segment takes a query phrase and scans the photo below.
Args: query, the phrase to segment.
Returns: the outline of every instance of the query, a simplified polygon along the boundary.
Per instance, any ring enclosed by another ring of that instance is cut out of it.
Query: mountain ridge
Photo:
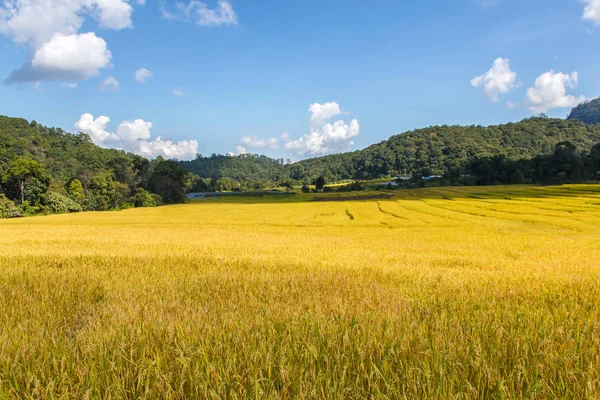
[[[425,176],[445,174],[452,170],[463,168],[473,159],[485,157],[502,156],[513,161],[551,154],[556,144],[567,141],[573,143],[578,151],[587,151],[600,140],[600,126],[588,125],[576,120],[555,119],[542,117],[531,117],[518,122],[487,126],[473,125],[467,126],[445,125],[416,129],[392,136],[388,139],[359,150],[310,158],[289,164],[264,156],[252,155],[199,157],[194,160],[181,162],[184,167],[199,176],[212,179],[231,178],[241,181],[254,180],[257,170],[264,173],[258,178],[267,181],[280,181],[284,178],[299,182],[313,182],[318,176],[324,176],[329,182],[347,179],[372,179],[389,176],[420,174]],[[214,168],[217,163],[222,168]]]

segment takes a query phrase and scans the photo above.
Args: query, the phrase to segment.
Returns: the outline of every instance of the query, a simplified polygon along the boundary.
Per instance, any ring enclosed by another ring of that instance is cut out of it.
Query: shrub
[[[27,199],[24,203],[19,205],[18,207],[22,213],[24,215],[28,216],[32,216],[44,213],[46,209],[45,207],[36,205],[32,205]]]
[[[83,211],[82,206],[71,198],[63,194],[56,192],[48,192],[43,195],[43,203],[51,213],[62,213],[79,212]]]
[[[137,188],[135,194],[130,198],[129,202],[136,208],[141,207],[154,207],[162,205],[162,199],[159,195],[151,193],[146,190],[142,188]]]
[[[23,217],[23,214],[19,208],[10,200],[4,195],[0,193],[0,218],[14,218]]]

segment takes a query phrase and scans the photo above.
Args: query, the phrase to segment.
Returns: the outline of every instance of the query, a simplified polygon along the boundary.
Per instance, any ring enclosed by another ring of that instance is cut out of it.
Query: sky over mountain
[[[122,148],[151,158],[159,155],[188,160],[197,154],[258,152],[276,157],[296,159],[360,148],[406,130],[436,124],[491,124],[517,120],[540,113],[564,118],[570,108],[599,94],[600,55],[597,50],[600,21],[600,0],[490,0],[408,1],[382,0],[375,2],[347,0],[288,2],[277,0],[191,0],[187,1],[119,0],[5,0],[0,7],[0,114],[25,117],[75,132],[85,132],[100,146]]]

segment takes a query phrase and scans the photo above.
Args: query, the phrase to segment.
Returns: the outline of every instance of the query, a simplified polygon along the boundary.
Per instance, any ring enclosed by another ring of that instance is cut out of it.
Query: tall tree
[[[148,186],[151,191],[161,196],[163,203],[168,204],[179,204],[185,202],[186,197],[185,182],[187,171],[177,161],[158,159],[149,180]]]
[[[315,184],[317,190],[322,190],[324,187],[326,183],[326,181],[324,177],[323,176],[319,176],[316,181]]]
[[[3,181],[10,186],[17,186],[21,204],[24,204],[26,197],[26,186],[29,181],[36,180],[43,185],[47,186],[49,179],[45,169],[41,164],[34,160],[24,157],[14,157],[10,163],[3,177]]]

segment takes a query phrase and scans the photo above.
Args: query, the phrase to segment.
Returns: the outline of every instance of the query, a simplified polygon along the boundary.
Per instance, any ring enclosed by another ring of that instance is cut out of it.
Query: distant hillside
[[[305,179],[311,180],[323,174],[328,180],[351,179],[356,178],[365,179],[406,174],[420,173],[426,176],[433,175],[442,175],[452,169],[464,167],[471,159],[501,155],[511,160],[526,159],[553,153],[556,143],[570,140],[580,151],[588,151],[596,143],[600,141],[600,126],[587,125],[579,121],[568,121],[559,119],[531,118],[520,122],[487,127],[477,126],[441,126],[415,130],[394,136],[387,140],[359,151],[304,160],[287,167],[291,178],[300,180]]]
[[[426,176],[443,175],[450,171],[463,168],[473,159],[501,156],[514,161],[552,154],[557,143],[567,141],[574,144],[578,151],[588,151],[596,143],[600,142],[600,126],[587,125],[580,121],[534,117],[519,122],[487,127],[477,126],[438,126],[415,130],[393,136],[387,140],[358,151],[308,159],[292,164],[284,164],[283,160],[278,160],[256,155],[199,157],[195,160],[181,163],[185,168],[201,177],[217,179],[228,177],[241,182],[281,182],[287,179],[300,182],[314,182],[318,176],[324,176],[328,182],[346,179],[374,179],[379,177],[418,174]]]
[[[587,102],[582,103],[573,109],[572,110],[567,118],[569,120],[578,120],[583,122],[587,124],[596,124],[600,123],[600,98]]]
[[[394,136],[380,143],[352,153],[338,154],[301,161],[288,167],[290,177],[294,179],[316,179],[320,174],[331,180],[360,178],[364,179],[418,173],[425,175],[444,175],[448,170],[464,167],[471,159],[499,155],[506,156],[509,160],[525,159],[553,153],[555,144],[565,141],[570,141],[580,150],[589,150],[593,144],[600,141],[600,127],[587,125],[582,122],[543,118],[530,118],[517,123],[485,127],[479,126],[441,126],[419,129]]]
[[[181,165],[189,171],[201,177],[214,179],[227,178],[232,178],[239,182],[259,182],[263,181],[266,184],[279,181],[286,176],[283,159],[276,160],[262,155],[245,154],[237,156],[221,155],[212,154],[214,155],[206,157],[199,155],[193,161],[182,161]]]

